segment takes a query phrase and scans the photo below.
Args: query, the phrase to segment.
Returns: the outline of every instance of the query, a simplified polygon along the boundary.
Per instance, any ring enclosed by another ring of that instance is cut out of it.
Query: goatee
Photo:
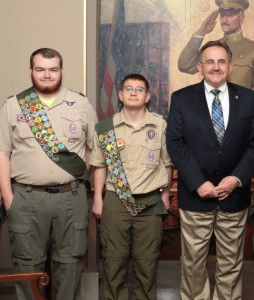
[[[60,88],[62,83],[62,78],[61,78],[56,82],[52,85],[48,86],[44,86],[34,80],[33,76],[31,76],[31,80],[33,84],[33,86],[36,90],[38,92],[42,94],[53,94],[59,91]]]

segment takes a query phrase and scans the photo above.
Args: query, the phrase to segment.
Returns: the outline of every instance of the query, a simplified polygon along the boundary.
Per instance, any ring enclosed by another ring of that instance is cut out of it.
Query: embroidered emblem
[[[118,150],[120,151],[124,149],[125,147],[125,141],[123,139],[119,138],[116,139]]]
[[[75,123],[70,123],[69,128],[69,130],[71,134],[75,134],[76,132],[76,128],[77,130]]]
[[[117,140],[117,148],[116,145],[116,139],[114,131],[110,130],[109,132],[105,132],[104,134],[100,134],[98,138],[99,142],[101,148],[105,159],[111,180],[114,186],[116,192],[120,200],[125,207],[132,216],[136,216],[139,213],[144,209],[145,209],[145,205],[135,201],[130,191],[130,187],[127,180],[122,164],[120,156],[120,153],[118,149],[119,145]]]
[[[17,114],[17,121],[20,122],[26,122],[26,116],[25,118],[24,114]]]
[[[155,160],[155,153],[153,151],[149,151],[148,154],[148,159],[151,163],[152,162]]]
[[[157,136],[157,132],[153,129],[149,129],[146,133],[147,138],[150,140],[154,140]]]
[[[18,120],[27,120],[30,127],[35,136],[42,148],[51,159],[56,162],[60,160],[59,155],[54,155],[61,151],[66,151],[67,149],[64,144],[63,144],[58,140],[50,123],[46,115],[46,113],[36,93],[34,92],[22,99],[18,100],[20,106],[22,110],[23,114],[17,115]]]

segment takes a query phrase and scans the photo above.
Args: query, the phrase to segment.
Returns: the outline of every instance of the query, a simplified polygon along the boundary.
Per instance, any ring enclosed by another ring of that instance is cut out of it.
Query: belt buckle
[[[49,193],[58,193],[59,192],[59,188],[52,186],[47,186],[49,187],[45,187],[45,191]]]

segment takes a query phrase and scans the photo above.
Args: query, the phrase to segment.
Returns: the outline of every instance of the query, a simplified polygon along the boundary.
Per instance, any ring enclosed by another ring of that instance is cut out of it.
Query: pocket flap
[[[13,224],[8,224],[9,230],[13,232],[20,233],[28,233],[30,230],[30,225]]]
[[[74,223],[74,229],[79,230],[85,230],[88,226],[87,222],[83,222],[81,223]]]

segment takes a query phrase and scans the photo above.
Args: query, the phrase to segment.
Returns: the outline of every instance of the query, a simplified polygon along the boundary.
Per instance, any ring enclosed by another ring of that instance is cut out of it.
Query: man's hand
[[[163,188],[163,190],[161,194],[161,198],[167,210],[169,210],[170,206],[169,195],[170,197],[169,188],[170,187],[165,187],[167,188]]]
[[[204,183],[196,190],[199,196],[204,199],[209,198],[213,198],[214,196],[214,191],[215,187],[214,186],[210,181],[207,181]]]
[[[99,219],[102,217],[103,206],[103,202],[102,195],[98,196],[95,195],[94,197],[93,208],[92,206],[92,211],[96,218]]]
[[[239,184],[239,181],[233,176],[228,176],[224,178],[223,178],[216,188],[215,189],[214,197],[218,197],[220,199],[218,200],[223,200],[227,198]]]
[[[196,33],[196,35],[203,36],[204,36],[209,33],[212,32],[216,25],[216,20],[219,14],[219,10],[218,9],[209,14],[208,16],[203,22],[201,26]]]
[[[13,194],[11,194],[7,196],[2,199],[3,202],[6,210],[9,210],[11,206],[13,199]],[[1,204],[1,200],[0,202]]]

